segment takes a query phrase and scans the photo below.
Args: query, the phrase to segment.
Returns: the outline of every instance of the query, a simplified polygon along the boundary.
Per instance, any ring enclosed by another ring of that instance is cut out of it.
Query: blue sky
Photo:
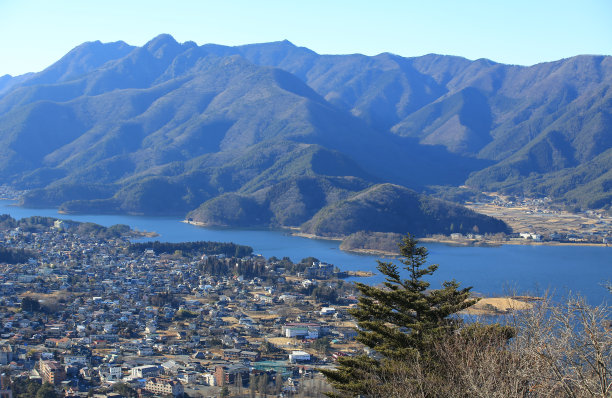
[[[212,43],[234,45],[287,39],[298,45],[326,54],[362,53],[369,55],[390,52],[405,56],[416,56],[431,53],[459,55],[471,59],[488,58],[498,62],[527,65],[583,54],[612,54],[612,0],[553,1],[545,0],[425,0],[419,1],[397,0],[325,0],[292,1],[242,0],[209,1],[205,0],[174,1],[142,0],[0,0],[0,75],[42,70],[81,42],[97,40],[105,42],[121,40],[133,45],[142,45],[159,33],[170,33],[180,42],[192,40],[199,44]]]

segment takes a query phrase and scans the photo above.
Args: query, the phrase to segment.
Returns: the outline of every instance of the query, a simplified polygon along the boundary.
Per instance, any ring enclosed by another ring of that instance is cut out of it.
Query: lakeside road
[[[446,244],[451,246],[464,247],[476,246],[483,247],[495,247],[505,245],[515,245],[538,246],[579,246],[602,247],[612,247],[610,244],[585,242],[569,242],[547,241],[537,241],[519,238],[502,241],[496,240],[483,240],[469,239],[455,240],[448,238],[438,238],[427,237],[423,238],[418,238],[419,242],[426,243],[435,243]]]

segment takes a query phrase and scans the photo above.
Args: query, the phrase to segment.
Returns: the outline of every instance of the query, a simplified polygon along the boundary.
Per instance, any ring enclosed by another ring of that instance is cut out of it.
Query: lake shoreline
[[[585,295],[592,304],[597,305],[611,297],[605,285],[610,273],[609,250],[596,247],[575,244],[569,245],[502,245],[494,250],[475,246],[460,248],[447,244],[422,242],[429,250],[428,262],[442,265],[430,280],[436,286],[446,280],[456,279],[466,286],[472,286],[474,291],[490,297],[498,297],[509,291],[538,295],[547,289],[555,290],[562,295],[567,291],[578,292]],[[18,219],[34,216],[53,217],[83,222],[93,222],[107,227],[118,224],[125,224],[136,230],[158,232],[160,237],[142,239],[170,242],[206,241],[225,242],[234,242],[253,247],[254,252],[265,257],[289,258],[296,262],[309,257],[314,257],[338,267],[342,271],[369,271],[377,274],[370,277],[360,277],[349,276],[348,281],[358,281],[373,285],[384,282],[384,276],[377,272],[375,260],[396,261],[388,254],[368,250],[350,251],[339,250],[340,241],[336,240],[307,239],[291,236],[290,232],[298,232],[296,228],[257,229],[212,227],[208,228],[195,228],[194,223],[179,222],[183,217],[157,217],[117,215],[59,215],[56,209],[30,209],[12,205],[14,201],[1,201],[0,212]]]
[[[424,237],[426,238],[418,238],[419,241],[425,243],[425,242],[446,244],[451,246],[462,247],[498,247],[504,245],[540,246],[578,246],[601,247],[612,247],[608,244],[601,243],[581,242],[569,242],[547,241],[533,241],[522,239],[502,241],[476,240],[455,240],[449,239]]]
[[[549,246],[553,247],[558,246],[593,247],[612,247],[610,244],[585,242],[568,242],[546,241],[534,241],[523,239],[505,240],[507,241],[466,239],[454,240],[449,237],[420,237],[416,239],[422,243],[436,243],[454,247],[472,247],[493,248],[506,245],[537,246]],[[347,237],[331,237],[301,232],[298,227],[283,227],[280,229],[288,231],[290,236],[300,237],[309,239],[341,242]],[[394,252],[372,248],[344,248],[340,245],[340,250],[351,253],[379,256],[395,257],[399,256],[400,252]],[[209,227],[223,227],[222,226],[191,220],[183,220],[180,222],[206,228]],[[230,228],[229,226],[224,226]]]

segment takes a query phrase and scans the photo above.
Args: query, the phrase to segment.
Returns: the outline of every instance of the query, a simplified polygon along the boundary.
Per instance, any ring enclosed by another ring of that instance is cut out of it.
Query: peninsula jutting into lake
[[[605,287],[609,279],[609,260],[610,248],[595,246],[560,246],[504,245],[496,247],[469,247],[423,242],[429,248],[431,261],[443,265],[434,276],[434,283],[455,278],[467,286],[474,286],[475,291],[488,296],[499,296],[511,293],[541,295],[548,291],[561,298],[570,292],[578,292],[586,296],[591,304],[599,304],[610,296]],[[265,257],[287,257],[296,262],[310,256],[333,265],[343,271],[371,271],[377,274],[369,278],[358,278],[363,282],[377,284],[384,280],[375,268],[377,259],[393,259],[393,257],[345,252],[339,249],[340,241],[310,239],[291,236],[286,230],[270,230],[214,228],[204,228],[182,223],[178,219],[169,217],[123,216],[115,215],[59,215],[55,209],[28,209],[9,205],[15,202],[0,202],[0,213],[10,214],[15,218],[34,216],[56,217],[84,222],[92,222],[106,226],[126,224],[139,231],[155,231],[160,235],[143,240],[157,240],[170,242],[207,241],[235,242],[253,247],[254,252]]]
[[[179,42],[165,33],[138,47],[123,43],[86,42],[43,71],[20,79],[11,77],[4,79],[0,99],[0,181],[24,191],[23,205],[37,207],[57,207],[68,213],[140,214],[183,217],[212,226],[272,228],[291,227],[319,236],[345,236],[362,231],[424,235],[519,233],[500,220],[464,207],[467,202],[479,202],[483,191],[504,195],[548,200],[557,210],[608,212],[612,199],[609,170],[610,151],[607,97],[599,95],[610,87],[612,60],[605,56],[582,56],[524,67],[439,55],[406,58],[386,53],[375,56],[351,55],[321,55],[287,41],[232,47]]]

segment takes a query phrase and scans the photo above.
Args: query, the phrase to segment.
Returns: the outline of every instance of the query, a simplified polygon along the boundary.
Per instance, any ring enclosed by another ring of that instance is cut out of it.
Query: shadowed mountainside
[[[0,78],[0,182],[29,190],[23,204],[30,206],[56,206],[67,212],[92,212],[184,215],[214,225],[301,226],[307,231],[330,235],[365,230],[392,232],[408,226],[430,233],[470,230],[476,224],[452,222],[449,217],[472,217],[461,208],[398,189],[469,185],[478,189],[544,195],[586,207],[609,207],[612,195],[611,58],[587,55],[525,68],[439,55],[405,58],[390,54],[369,57],[361,55],[320,55],[286,41],[233,47],[176,42],[170,35],[160,35],[140,48],[121,43],[84,43],[40,73]],[[415,220],[429,220],[435,228],[393,224],[399,216]],[[373,217],[372,206],[382,212],[383,224],[369,227],[362,217]],[[344,214],[346,226],[325,227],[332,214]],[[361,200],[366,197],[385,192],[386,201]],[[416,213],[406,214],[398,209],[414,202]],[[429,213],[421,207],[429,201],[440,209]],[[488,219],[473,222],[487,225]]]

